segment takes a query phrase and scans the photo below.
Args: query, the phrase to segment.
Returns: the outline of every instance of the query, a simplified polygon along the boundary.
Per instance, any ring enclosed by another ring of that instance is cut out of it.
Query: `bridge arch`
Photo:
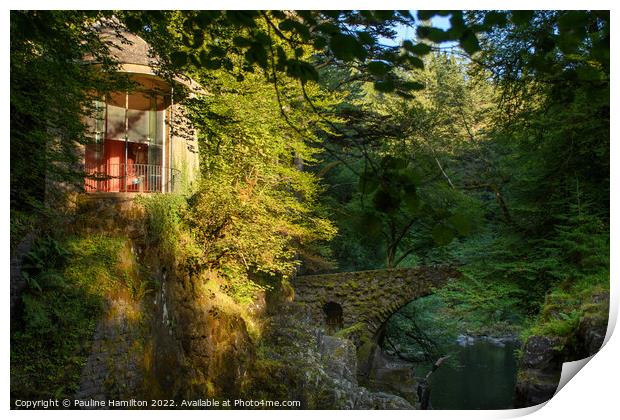
[[[442,287],[452,278],[461,276],[453,267],[443,266],[376,270],[303,276],[298,276],[293,282],[295,293],[295,301],[308,309],[313,320],[320,326],[324,326],[329,334],[333,333],[337,324],[344,331],[354,332],[353,340],[358,348],[358,365],[362,371],[372,358],[386,322],[393,314],[413,300],[431,294],[435,288]]]

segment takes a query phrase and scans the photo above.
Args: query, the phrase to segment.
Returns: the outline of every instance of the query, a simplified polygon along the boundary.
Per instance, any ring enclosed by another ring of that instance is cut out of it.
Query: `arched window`
[[[343,311],[341,305],[335,302],[328,302],[322,307],[326,317],[327,328],[329,332],[334,332],[342,329],[343,325]]]

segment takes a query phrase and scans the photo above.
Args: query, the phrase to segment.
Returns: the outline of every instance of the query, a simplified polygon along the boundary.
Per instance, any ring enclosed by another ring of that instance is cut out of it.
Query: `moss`
[[[375,347],[375,344],[372,339],[368,338],[369,337],[364,337],[361,341],[360,345],[357,349],[357,358],[358,362],[362,363],[366,363],[370,358],[371,354]]]
[[[33,261],[42,260],[42,265],[29,267],[30,275],[37,286],[28,289],[23,293],[24,308],[20,316],[13,320],[11,339],[11,395],[22,398],[72,397],[77,388],[81,372],[91,349],[91,341],[97,322],[103,316],[106,301],[126,301],[123,306],[111,305],[106,319],[112,319],[122,315],[132,323],[139,324],[142,320],[142,312],[137,302],[149,288],[149,281],[142,276],[142,268],[134,258],[129,240],[121,235],[83,234],[48,240],[47,245],[39,244],[33,248]],[[57,249],[54,259],[49,255],[49,249]]]
[[[594,283],[583,281],[567,289],[559,286],[548,294],[538,317],[529,328],[525,329],[522,334],[523,343],[532,335],[550,335],[562,337],[573,337],[582,320],[586,317],[598,320],[602,323],[607,322],[609,304],[608,297],[609,289],[608,284]]]
[[[367,331],[366,330],[366,324],[362,323],[363,322],[359,322],[351,326],[340,330],[334,334],[336,337],[343,338],[348,338],[352,335],[358,333]]]
[[[517,383],[521,384],[536,385],[541,385],[545,383],[540,376],[535,373],[537,372],[530,370],[519,370],[517,374]]]
[[[359,287],[358,283],[352,279],[346,283],[346,285],[347,287],[354,291],[358,289]]]
[[[255,341],[259,339],[261,334],[261,327],[260,323],[251,313],[248,305],[254,301],[240,303],[235,298],[230,296],[222,286],[228,284],[225,280],[220,278],[216,273],[210,273],[207,280],[201,285],[197,289],[196,303],[208,310],[221,311],[232,316],[238,317],[242,319],[252,340]]]
[[[578,325],[580,317],[580,313],[576,310],[568,314],[560,313],[558,318],[552,318],[541,324],[534,327],[531,332],[536,335],[549,335],[553,336],[566,337],[570,335],[574,332]]]

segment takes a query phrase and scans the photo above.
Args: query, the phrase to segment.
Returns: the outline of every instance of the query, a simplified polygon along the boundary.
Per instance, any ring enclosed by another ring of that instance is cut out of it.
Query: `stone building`
[[[156,60],[150,52],[148,44],[142,38],[127,32],[119,32],[102,26],[101,36],[111,44],[110,51],[119,64],[118,71],[127,74],[129,79],[134,85],[130,90],[110,92],[94,102],[92,115],[87,124],[93,141],[85,146],[81,152],[85,174],[84,189],[86,193],[110,195],[116,193],[163,193],[176,191],[184,182],[193,182],[198,176],[198,151],[195,134],[187,125],[182,113],[183,102],[175,103],[175,90],[180,88],[191,93],[201,89],[190,79],[175,78],[172,83],[157,75]],[[95,61],[87,61],[87,65],[98,65]]]

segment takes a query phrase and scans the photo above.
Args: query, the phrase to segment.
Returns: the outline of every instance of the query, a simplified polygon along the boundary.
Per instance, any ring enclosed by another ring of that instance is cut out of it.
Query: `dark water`
[[[517,367],[514,353],[516,345],[509,343],[503,347],[481,340],[476,340],[475,344],[464,347],[457,346],[453,349],[452,362],[442,366],[431,375],[431,404],[434,409],[503,409],[512,408]]]

